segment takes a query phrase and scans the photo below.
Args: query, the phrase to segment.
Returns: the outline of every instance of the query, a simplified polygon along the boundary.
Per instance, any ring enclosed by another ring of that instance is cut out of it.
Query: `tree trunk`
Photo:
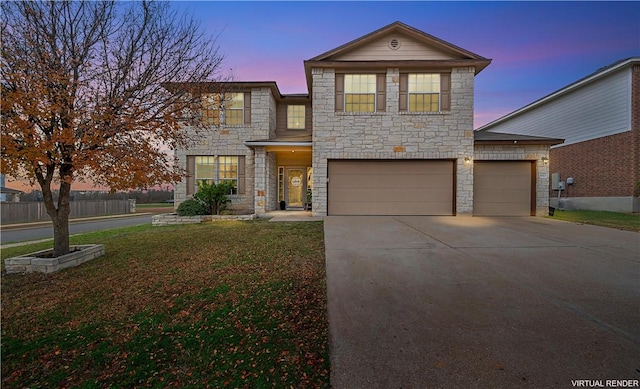
[[[60,185],[57,212],[57,216],[55,220],[53,220],[54,230],[54,256],[60,256],[70,253],[69,232],[70,198],[71,184],[63,180]],[[69,166],[64,164],[61,168],[61,177],[70,179],[71,175]]]
[[[52,192],[50,187],[51,183],[50,179],[44,180],[40,182],[43,193],[45,208],[52,221],[54,237],[53,254],[56,257],[70,253],[69,233],[70,197],[71,184],[61,182],[57,207],[54,201]]]
[[[56,258],[57,257],[70,253],[69,232],[69,207],[67,204],[67,208],[66,212],[62,212],[58,208],[58,213],[56,218],[52,218],[53,224],[54,239],[53,254]]]

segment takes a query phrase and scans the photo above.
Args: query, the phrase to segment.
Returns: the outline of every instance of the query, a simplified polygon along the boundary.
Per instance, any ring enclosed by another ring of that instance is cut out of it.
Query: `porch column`
[[[254,147],[254,153],[255,175],[254,180],[255,186],[254,207],[256,215],[264,215],[266,212],[266,195],[268,182],[267,181],[267,168],[265,147],[261,146]]]

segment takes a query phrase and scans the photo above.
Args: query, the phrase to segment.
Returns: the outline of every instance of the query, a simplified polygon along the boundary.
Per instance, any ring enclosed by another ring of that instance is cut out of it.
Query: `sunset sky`
[[[476,77],[475,111],[475,128],[481,126],[621,59],[640,55],[640,2],[336,2],[174,2],[175,8],[194,14],[211,33],[219,33],[220,51],[226,55],[226,67],[233,69],[237,80],[248,81],[276,81],[282,93],[307,93],[302,62],[397,20],[494,61]]]
[[[475,78],[475,128],[494,120],[621,59],[640,55],[640,2],[426,2],[422,1],[400,2],[246,2],[176,1],[171,4],[180,12],[186,12],[200,21],[207,32],[217,35],[221,53],[226,56],[224,67],[232,70],[238,81],[276,81],[282,93],[307,93],[303,61],[360,37],[395,21],[399,21],[482,56],[492,59],[492,63]]]

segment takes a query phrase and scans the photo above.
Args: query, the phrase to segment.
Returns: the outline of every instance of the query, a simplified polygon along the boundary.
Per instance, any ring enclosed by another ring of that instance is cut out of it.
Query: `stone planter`
[[[221,220],[252,220],[256,219],[256,214],[242,215],[210,215],[188,216],[180,216],[175,213],[169,213],[165,214],[152,215],[152,226],[161,226],[185,224],[193,224],[197,223]]]
[[[81,245],[71,246],[71,250],[77,250],[68,254],[54,258],[41,257],[53,250],[49,249],[20,256],[5,259],[5,269],[7,274],[18,273],[30,273],[35,272],[48,273],[52,273],[65,268],[74,267],[105,254],[104,246],[100,244],[94,245]]]
[[[152,216],[152,226],[162,226],[182,224],[189,224],[202,223],[204,216],[180,216],[175,213],[167,213],[165,214],[158,214]]]

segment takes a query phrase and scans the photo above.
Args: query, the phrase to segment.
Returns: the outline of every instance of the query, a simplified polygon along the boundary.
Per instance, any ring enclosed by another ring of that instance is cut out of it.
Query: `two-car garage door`
[[[455,168],[453,160],[329,160],[328,165],[328,215],[453,215],[455,204]],[[526,216],[535,214],[535,185],[532,180],[535,175],[535,165],[530,161],[476,161],[474,165],[473,214],[480,216]]]
[[[328,215],[452,215],[454,203],[454,162],[450,160],[329,160],[328,165]]]

